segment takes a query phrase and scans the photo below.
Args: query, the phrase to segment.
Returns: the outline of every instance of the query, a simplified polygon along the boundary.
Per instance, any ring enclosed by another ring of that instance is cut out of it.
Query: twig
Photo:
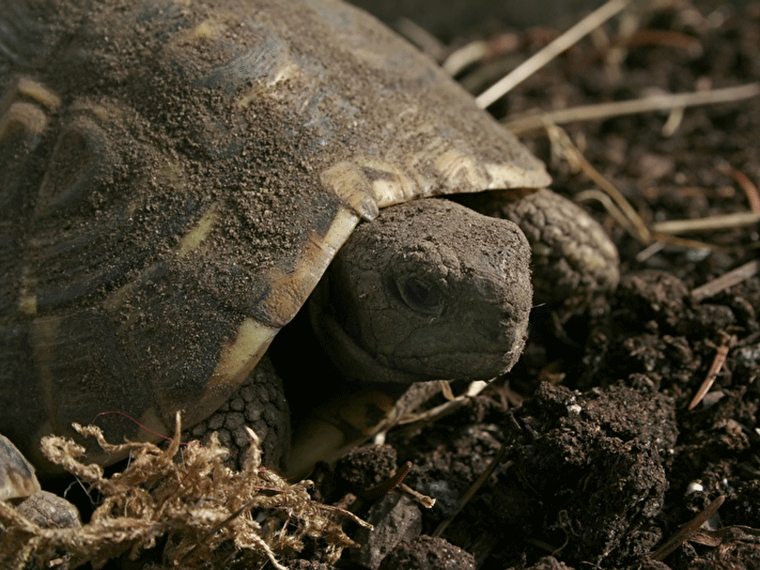
[[[398,488],[398,489],[418,502],[422,507],[429,509],[433,508],[436,502],[436,500],[413,489],[404,483],[401,483]]]
[[[660,241],[656,241],[651,244],[636,254],[635,258],[637,262],[642,263],[649,259],[649,258],[663,250],[665,247],[665,242]]]
[[[699,240],[690,239],[672,235],[660,233],[651,233],[651,239],[685,248],[698,249],[708,249],[712,251],[717,251],[728,252],[738,248],[718,245]],[[739,249],[747,249],[743,247]]]
[[[675,134],[682,123],[684,115],[684,107],[679,106],[671,108],[668,118],[661,128],[661,133],[664,137],[669,138]]]
[[[441,381],[441,386],[447,401],[435,407],[420,413],[415,414],[409,413],[400,418],[396,425],[405,425],[425,421],[429,422],[443,417],[458,409],[468,400],[478,395],[484,389],[488,386],[488,382],[482,381],[474,381],[469,384],[465,392],[458,396],[454,396],[447,381]]]
[[[751,212],[760,212],[760,194],[756,185],[751,181],[747,175],[733,167],[728,162],[724,162],[719,165],[719,170],[723,173],[731,176],[734,180],[743,190],[747,198]]]
[[[716,547],[728,540],[734,543],[740,541],[758,544],[760,535],[760,530],[750,527],[742,525],[733,525],[716,530],[700,529],[690,538],[690,542],[712,547]]]
[[[690,536],[696,532],[709,518],[713,516],[724,502],[725,497],[721,495],[713,501],[700,513],[691,521],[685,525],[670,539],[653,553],[650,557],[654,560],[661,561],[678,548],[682,544],[688,540]]]
[[[725,361],[729,351],[736,341],[736,337],[724,334],[722,341],[717,350],[716,354],[704,381],[688,406],[688,410],[693,410],[702,400],[709,391],[718,375]]]
[[[618,225],[625,229],[630,235],[636,239],[640,239],[640,234],[628,218],[612,199],[609,194],[595,188],[582,191],[574,195],[574,201],[581,203],[588,202],[594,200],[598,202],[612,217]]]
[[[413,465],[411,461],[407,461],[395,471],[391,477],[377,485],[363,491],[357,493],[359,496],[367,500],[375,500],[389,493],[401,484],[410,471]]]
[[[438,62],[442,62],[447,50],[446,46],[437,38],[429,32],[410,19],[403,17],[397,22],[396,27],[398,32],[421,49],[425,53]]]
[[[760,260],[753,260],[701,286],[696,288],[691,291],[691,297],[694,302],[699,302],[748,279],[760,272]]]
[[[443,63],[441,67],[447,74],[453,77],[460,73],[464,69],[469,66],[484,58],[489,53],[488,44],[486,41],[479,40],[468,43],[450,54]]]
[[[507,93],[513,88],[602,24],[625,8],[632,0],[609,0],[609,1],[580,21],[564,33],[520,65],[507,75],[476,98],[476,104],[482,108],[486,108]]]
[[[513,33],[504,33],[484,41],[480,39],[469,43],[461,47],[450,53],[441,66],[445,72],[451,76],[455,76],[471,65],[483,59],[493,58],[515,50],[519,47],[520,41],[517,34]]]
[[[624,41],[625,48],[639,47],[644,46],[656,46],[680,49],[688,52],[690,56],[695,57],[701,55],[703,52],[702,42],[697,38],[688,34],[671,30],[659,30],[648,28],[650,29],[639,29],[628,36]]]
[[[751,83],[740,86],[687,93],[654,95],[632,100],[581,106],[504,120],[504,126],[517,135],[542,128],[547,122],[558,125],[574,122],[598,120],[627,115],[704,105],[738,101],[760,95],[760,83]]]
[[[640,216],[615,186],[593,167],[571,140],[565,131],[555,125],[547,125],[546,129],[553,146],[571,165],[581,169],[584,173],[612,199],[617,206],[623,212],[629,223],[624,226],[635,238],[647,244],[651,241],[651,234]]]
[[[705,218],[686,220],[670,220],[662,222],[654,223],[651,228],[654,233],[667,234],[675,234],[691,232],[701,232],[750,226],[760,222],[760,212],[741,212],[731,214],[703,217]]]
[[[590,191],[580,193],[578,199],[587,200],[592,198],[598,200],[624,229],[633,237],[644,244],[649,245],[656,241],[661,241],[687,248],[706,248],[716,251],[720,251],[728,249],[710,243],[676,236],[670,234],[689,230],[694,231],[698,228],[710,229],[729,228],[751,225],[760,221],[760,214],[746,212],[705,218],[698,220],[681,220],[657,223],[650,230],[633,207],[613,184],[592,166],[562,128],[550,124],[545,126],[554,152],[561,156],[576,170],[580,170],[604,192]]]
[[[358,525],[371,530],[375,527],[373,525],[365,521],[353,513],[345,509],[331,505],[319,503],[315,503],[315,506],[320,510],[333,513],[336,513],[349,519]]]

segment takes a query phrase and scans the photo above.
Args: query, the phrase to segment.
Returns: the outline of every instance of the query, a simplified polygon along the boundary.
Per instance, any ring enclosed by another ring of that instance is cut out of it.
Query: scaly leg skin
[[[262,454],[262,464],[279,470],[284,468],[287,461],[290,439],[290,416],[288,404],[285,398],[283,382],[275,370],[269,358],[265,355],[234,395],[230,398],[212,415],[189,429],[182,437],[207,441],[212,432],[217,432],[220,442],[230,450],[229,465],[237,469],[242,468],[250,442],[245,426],[251,427],[260,439]]]

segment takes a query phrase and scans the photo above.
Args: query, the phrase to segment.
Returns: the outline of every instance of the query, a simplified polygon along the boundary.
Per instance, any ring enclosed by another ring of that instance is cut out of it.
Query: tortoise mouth
[[[469,380],[490,380],[508,371],[511,367],[514,361],[522,351],[522,343],[520,346],[508,351],[502,350],[449,350],[445,349],[425,355],[418,355],[411,357],[400,356],[396,354],[378,354],[372,357],[371,353],[365,351],[368,355],[385,368],[416,376],[419,379],[430,380],[441,379],[450,380],[454,379]]]
[[[331,359],[348,378],[362,381],[408,383],[445,379],[480,380],[490,380],[509,370],[522,352],[524,341],[522,337],[506,344],[509,348],[505,350],[505,344],[491,350],[472,348],[454,350],[448,347],[433,350],[415,351],[405,348],[408,355],[401,355],[396,352],[375,352],[368,349],[347,332],[330,313],[313,310],[311,316],[315,333]]]

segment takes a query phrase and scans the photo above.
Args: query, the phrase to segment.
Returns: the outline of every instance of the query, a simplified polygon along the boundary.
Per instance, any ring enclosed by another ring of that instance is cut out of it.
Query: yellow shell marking
[[[290,275],[272,273],[272,292],[264,303],[263,310],[273,323],[286,323],[298,311],[321,277],[337,251],[350,235],[358,222],[358,215],[346,208],[340,208],[325,236],[311,234],[296,266],[296,271]],[[280,327],[267,325],[252,317],[247,317],[240,326],[234,340],[222,349],[219,361],[207,385],[202,401],[211,403],[220,405],[253,369],[266,351]]]
[[[295,270],[292,274],[278,273],[276,269],[269,275],[272,292],[262,304],[261,308],[268,316],[271,322],[285,324],[297,313],[326,270],[337,251],[349,237],[359,220],[355,212],[347,208],[340,208],[333,220],[327,233],[323,236],[314,233],[310,234],[298,261],[294,264]]]
[[[405,170],[392,163],[374,158],[369,157],[356,160],[363,167],[379,174],[371,183],[372,192],[379,208],[403,202],[417,195],[417,190],[420,186],[418,181],[412,179]]]
[[[37,137],[43,134],[48,125],[48,116],[45,108],[55,110],[60,104],[60,98],[54,93],[39,83],[26,77],[19,77],[15,82],[8,95],[0,101],[0,145],[8,145],[10,149],[14,138],[25,140],[34,147],[38,141]],[[18,302],[19,311],[23,314],[33,317],[37,312],[37,295],[33,292],[34,284],[28,277],[29,271],[28,266],[24,271]]]
[[[19,301],[19,311],[23,314],[28,316],[32,316],[36,315],[37,311],[37,297],[34,293],[29,293],[25,288],[20,296]]]
[[[24,102],[14,102],[4,114],[0,123],[0,144],[4,143],[9,139],[20,132],[22,132],[26,135],[39,135],[43,133],[48,123],[46,113],[36,105],[32,103]]]
[[[48,122],[46,111],[39,106],[54,110],[61,104],[58,96],[40,84],[26,77],[20,77],[4,99],[0,101],[0,143],[6,142],[8,138],[21,133],[27,136],[32,135],[40,135],[46,129]]]
[[[210,18],[205,20],[188,33],[195,39],[215,39],[221,36],[227,29],[226,24],[220,22],[218,18]]]
[[[60,104],[60,98],[54,93],[37,82],[31,79],[24,77],[18,79],[16,86],[16,94],[21,96],[26,97],[52,110],[56,109]]]
[[[181,240],[177,253],[178,256],[183,257],[197,248],[208,236],[218,218],[218,208],[215,202],[204,214],[198,222],[196,226],[187,233]]]
[[[372,220],[379,214],[378,205],[370,182],[357,165],[351,162],[340,162],[323,172],[321,176],[322,184],[336,193],[345,205],[366,220]]]
[[[189,417],[189,423],[192,424],[213,412],[235,391],[253,369],[266,351],[280,328],[268,326],[249,316],[241,324],[235,339],[222,349],[219,361],[199,401],[205,403],[204,410],[194,410],[199,417]]]

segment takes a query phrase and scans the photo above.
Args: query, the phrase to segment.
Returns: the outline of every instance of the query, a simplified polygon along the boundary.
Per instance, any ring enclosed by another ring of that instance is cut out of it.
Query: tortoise
[[[249,378],[274,338],[312,296],[310,313],[327,351],[349,378],[400,383],[443,378],[489,379],[509,370],[522,352],[531,306],[529,246],[512,221],[484,216],[440,196],[496,190],[530,189],[510,210],[530,233],[534,248],[560,258],[573,286],[597,291],[614,287],[617,277],[615,248],[589,215],[544,188],[551,182],[544,166],[426,57],[368,14],[335,0],[6,0],[0,11],[0,142],[1,215],[0,428],[42,472],[52,469],[37,451],[40,435],[70,433],[70,422],[90,423],[101,412],[120,411],[156,432],[170,433],[175,412],[183,411],[185,426],[207,418]],[[118,414],[98,418],[111,442],[150,437],[147,431]],[[558,264],[534,262],[535,277],[555,288],[560,279],[540,273]],[[571,252],[546,244],[553,239]]]

